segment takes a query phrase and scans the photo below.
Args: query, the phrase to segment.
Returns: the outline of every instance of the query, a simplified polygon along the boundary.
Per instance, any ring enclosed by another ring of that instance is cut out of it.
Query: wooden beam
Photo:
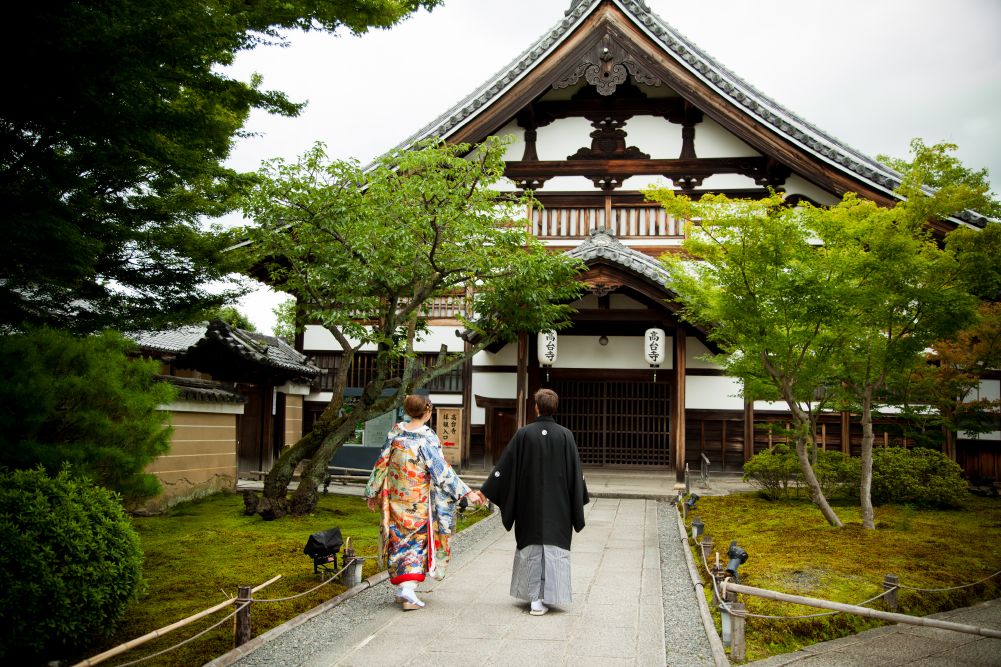
[[[674,333],[673,341],[674,382],[675,386],[672,395],[672,422],[670,427],[671,443],[674,453],[674,463],[676,474],[676,481],[684,482],[685,450],[685,428],[686,412],[685,408],[686,362],[686,336],[684,328],[678,327]]]
[[[743,430],[744,434],[744,461],[746,462],[752,458],[754,454],[754,412],[753,401],[745,398],[744,403],[744,426]]]
[[[605,176],[622,177],[657,174],[667,177],[692,177],[703,178],[718,174],[740,174],[753,177],[764,177],[770,160],[765,157],[727,157],[721,158],[669,159],[613,159],[516,161],[507,162],[504,175],[515,180],[539,177],[568,176]]]

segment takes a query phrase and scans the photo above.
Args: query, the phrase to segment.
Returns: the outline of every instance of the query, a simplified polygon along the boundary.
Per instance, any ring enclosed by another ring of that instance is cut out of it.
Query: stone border
[[[721,640],[716,631],[714,622],[704,595],[704,583],[696,568],[692,555],[688,536],[680,512],[675,508],[678,532],[685,556],[688,571],[691,578],[693,587],[698,604],[701,619],[711,648],[714,661],[717,667],[729,667],[730,663]]]

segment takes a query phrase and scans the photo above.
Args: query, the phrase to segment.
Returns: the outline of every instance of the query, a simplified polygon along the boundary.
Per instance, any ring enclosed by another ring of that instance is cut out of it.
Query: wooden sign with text
[[[444,455],[447,461],[453,466],[460,465],[462,448],[463,423],[462,418],[463,408],[436,408],[437,416],[437,434],[441,442]]]

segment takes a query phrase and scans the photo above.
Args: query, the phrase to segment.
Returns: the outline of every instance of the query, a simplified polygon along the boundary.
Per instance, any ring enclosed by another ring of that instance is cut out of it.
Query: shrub
[[[71,476],[67,469],[50,478],[41,468],[0,474],[0,592],[0,660],[7,664],[28,663],[69,655],[111,631],[124,612],[127,604],[137,596],[141,585],[142,553],[137,536],[114,493]]]
[[[910,450],[898,447],[876,448],[873,454],[873,470],[871,496],[874,504],[898,503],[951,507],[960,506],[967,493],[967,485],[961,476],[962,468],[939,451],[917,447]]]
[[[772,499],[788,498],[788,490],[799,474],[799,465],[795,452],[781,444],[776,446],[771,450],[766,450],[758,453],[744,464],[744,470],[743,479],[750,482],[759,488],[764,497]]]
[[[825,498],[858,498],[860,490],[861,460],[836,451],[826,451],[822,450],[817,453],[817,461],[814,469]],[[800,479],[803,477],[797,469]]]

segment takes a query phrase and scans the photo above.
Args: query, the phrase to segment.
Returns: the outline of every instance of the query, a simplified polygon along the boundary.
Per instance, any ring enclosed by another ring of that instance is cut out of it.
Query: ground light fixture
[[[313,558],[314,574],[324,572],[333,574],[337,567],[337,554],[343,543],[340,527],[335,527],[328,530],[311,534],[302,553]]]
[[[693,541],[699,543],[701,537],[704,531],[704,524],[700,518],[697,517],[693,519],[691,526],[691,533]]]
[[[748,554],[746,550],[737,545],[737,541],[733,540],[728,549],[727,554],[729,561],[726,567],[726,572],[731,575],[735,583],[739,583],[738,569],[740,565],[746,562],[748,558]]]

